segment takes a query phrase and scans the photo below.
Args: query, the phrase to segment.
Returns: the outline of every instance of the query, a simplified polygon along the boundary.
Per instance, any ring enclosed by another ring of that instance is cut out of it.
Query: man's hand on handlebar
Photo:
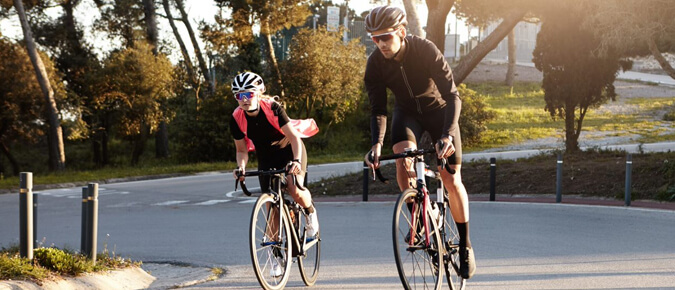
[[[364,159],[367,165],[368,166],[373,169],[377,169],[381,166],[380,165],[379,159],[381,155],[381,150],[382,144],[380,143],[376,143],[366,155]]]
[[[452,137],[441,137],[435,145],[437,155],[439,159],[443,159],[448,157],[455,153],[455,148],[453,144],[450,139]]]

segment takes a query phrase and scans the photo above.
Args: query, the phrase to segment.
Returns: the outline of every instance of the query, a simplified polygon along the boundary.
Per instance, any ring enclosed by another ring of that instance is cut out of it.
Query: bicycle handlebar
[[[273,169],[271,170],[262,170],[246,172],[243,175],[237,172],[237,178],[235,182],[235,190],[237,190],[238,184],[241,184],[242,191],[248,196],[251,196],[252,194],[247,188],[245,184],[245,180],[239,180],[238,177],[245,176],[270,176],[283,174],[287,174],[287,169]],[[306,187],[302,186],[297,180],[297,175],[292,175],[292,179],[294,184],[301,190],[306,190]]]
[[[380,161],[397,159],[402,158],[414,157],[422,155],[436,153],[436,148],[430,149],[418,149],[410,150],[400,153],[393,154],[381,156],[379,159]],[[450,167],[446,158],[441,159],[442,166],[445,170],[451,174],[455,174],[457,172]],[[377,177],[380,181],[384,183],[388,183],[388,179],[383,176],[379,168],[374,170],[374,174],[373,178]],[[373,154],[371,150],[368,155],[368,160],[372,163],[374,160]],[[439,142],[439,146],[443,146],[443,142]]]

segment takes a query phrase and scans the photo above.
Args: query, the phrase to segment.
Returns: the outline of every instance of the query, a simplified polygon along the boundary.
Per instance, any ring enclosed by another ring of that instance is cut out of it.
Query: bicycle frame
[[[442,214],[441,208],[443,205],[443,200],[444,196],[443,187],[443,181],[439,173],[432,170],[427,169],[426,164],[424,161],[423,155],[416,155],[413,160],[415,164],[416,180],[417,190],[421,195],[423,199],[421,203],[422,207],[422,212],[425,213],[430,209],[431,205],[428,188],[426,183],[425,176],[439,180],[439,187],[437,190],[437,196],[436,205],[438,210],[439,218]],[[426,214],[422,214],[422,220],[425,230],[425,246],[429,247],[430,239],[429,240],[430,234],[429,222]],[[411,237],[415,234],[413,229],[416,229],[416,224],[417,220],[415,219],[411,228]],[[434,223],[434,227],[438,229],[437,222],[433,220],[430,222]],[[413,246],[414,239],[410,239],[409,245]],[[415,208],[418,203],[413,203],[413,212],[415,212]]]
[[[299,233],[300,229],[296,227],[296,225],[291,217],[289,206],[294,207],[298,206],[295,202],[284,198],[283,191],[286,187],[285,177],[283,172],[278,172],[278,170],[271,170],[267,175],[259,171],[245,174],[247,176],[269,175],[271,177],[270,184],[272,188],[268,194],[272,194],[276,205],[277,210],[282,208],[281,214],[277,214],[277,225],[282,225],[282,215],[284,215],[291,225],[291,240],[293,257],[304,256],[306,249],[317,243],[317,239],[310,240],[303,237],[299,237]],[[251,195],[247,189],[244,182],[241,182],[242,189],[247,195]],[[277,226],[277,236],[280,236],[282,230],[280,226]],[[274,209],[270,209],[271,212]],[[267,244],[263,244],[264,247]]]

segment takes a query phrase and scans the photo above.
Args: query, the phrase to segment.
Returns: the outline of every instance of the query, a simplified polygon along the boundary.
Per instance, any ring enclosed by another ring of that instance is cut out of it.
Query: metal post
[[[490,160],[490,201],[495,201],[496,187],[496,158],[492,157]]]
[[[84,255],[88,252],[87,247],[88,243],[87,238],[89,236],[87,232],[88,228],[88,187],[82,187],[82,195],[81,218],[81,242],[80,253]]]
[[[625,206],[630,206],[631,204],[631,193],[632,165],[632,156],[631,154],[627,154],[626,161],[626,170],[625,191]]]
[[[369,168],[364,160],[363,165],[363,193],[362,200],[364,201],[368,201],[368,194],[369,174]]]
[[[37,227],[38,221],[37,217],[38,215],[38,197],[37,193],[32,193],[33,201],[33,241],[34,241],[33,245],[34,247],[39,244],[38,243]]]
[[[561,203],[562,195],[562,176],[563,164],[562,153],[558,153],[557,162],[557,172],[556,193],[556,203]]]
[[[95,264],[96,263],[97,243],[97,236],[98,214],[98,183],[90,183],[88,186],[88,205],[90,218],[88,223],[89,229],[88,233],[90,236],[89,240],[90,242],[87,254],[92,262]]]
[[[33,209],[32,180],[32,172],[21,172],[20,175],[20,256],[24,258],[33,259]]]

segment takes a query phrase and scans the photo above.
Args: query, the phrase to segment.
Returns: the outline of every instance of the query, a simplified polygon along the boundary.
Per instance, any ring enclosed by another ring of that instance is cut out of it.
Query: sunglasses
[[[255,92],[251,91],[247,92],[243,92],[235,93],[234,95],[236,100],[241,101],[250,99],[256,96]]]
[[[376,35],[371,35],[372,40],[376,43],[378,43],[381,41],[386,41],[384,42],[391,40],[398,31],[398,29],[387,33]]]

